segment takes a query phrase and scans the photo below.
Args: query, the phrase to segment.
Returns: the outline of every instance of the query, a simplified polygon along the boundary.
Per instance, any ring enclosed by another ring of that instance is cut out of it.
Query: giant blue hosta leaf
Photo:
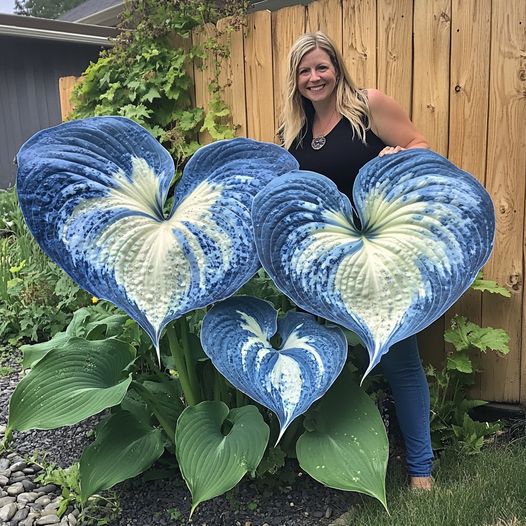
[[[375,366],[391,345],[421,330],[443,314],[469,286],[490,255],[495,231],[494,211],[490,197],[476,179],[433,151],[418,149],[374,159],[361,169],[353,188],[353,197],[363,229],[354,225],[350,202],[329,179],[311,172],[295,171],[273,181],[258,194],[253,206],[253,217],[258,253],[263,266],[279,288],[300,307],[351,329],[359,335],[369,351],[370,363],[366,374]]]
[[[296,161],[286,152],[275,145],[243,139],[218,142],[200,149],[188,163],[177,189],[171,213],[165,218],[163,209],[174,172],[174,164],[168,152],[144,129],[130,120],[118,117],[97,117],[68,123],[39,132],[24,144],[17,156],[18,168],[17,188],[21,207],[30,230],[46,254],[86,290],[119,306],[140,323],[157,345],[163,326],[184,313],[230,296],[256,271],[259,265],[254,246],[250,218],[250,208],[255,194],[273,177],[297,167]]]
[[[236,296],[214,306],[206,315],[203,321],[201,339],[204,350],[215,366],[235,387],[274,412],[278,417],[281,429],[278,441],[290,423],[309,408],[313,402],[322,396],[336,379],[344,366],[347,354],[347,342],[343,332],[339,327],[321,325],[315,321],[314,317],[306,313],[290,312],[278,322],[276,311],[270,303],[250,296]],[[269,340],[277,331],[282,341],[279,351],[273,347]]]

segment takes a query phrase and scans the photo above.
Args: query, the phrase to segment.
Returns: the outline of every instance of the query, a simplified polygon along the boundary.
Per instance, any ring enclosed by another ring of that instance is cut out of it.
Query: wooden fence
[[[486,276],[497,280],[512,292],[510,299],[470,292],[445,316],[424,332],[419,340],[425,360],[434,363],[444,358],[443,331],[452,313],[462,313],[481,325],[505,328],[510,335],[511,353],[505,357],[483,356],[481,363],[483,372],[473,394],[488,400],[526,403],[526,315],[523,298],[526,144],[526,0],[317,0],[307,6],[297,5],[273,12],[261,11],[250,14],[245,29],[229,35],[230,54],[221,68],[226,99],[239,135],[274,142],[279,115],[287,51],[295,39],[305,31],[321,30],[328,34],[340,48],[351,74],[360,86],[378,88],[397,99],[429,141],[432,148],[477,177],[493,196],[497,217],[497,234],[494,252],[485,269]],[[207,107],[210,72],[194,67],[196,105]],[[192,38],[196,43],[216,31],[212,25],[194,32]],[[229,22],[219,21],[218,29]]]

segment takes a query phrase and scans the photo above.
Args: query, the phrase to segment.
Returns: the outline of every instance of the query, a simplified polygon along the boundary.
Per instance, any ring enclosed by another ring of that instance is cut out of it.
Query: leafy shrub
[[[50,261],[40,249],[27,229],[18,205],[17,197],[14,189],[0,192],[0,335],[2,341],[14,344],[51,338],[55,333],[64,329],[71,320],[73,312],[90,301],[88,294],[80,289],[62,270]]]

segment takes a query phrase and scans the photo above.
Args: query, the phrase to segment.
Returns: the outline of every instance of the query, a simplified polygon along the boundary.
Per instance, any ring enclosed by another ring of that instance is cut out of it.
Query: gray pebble
[[[0,475],[0,486],[4,486],[8,484],[9,482],[9,478],[3,475]]]
[[[35,521],[38,517],[39,516],[33,513],[29,513],[28,517],[24,520],[25,521],[20,522],[18,526],[33,526]]]
[[[1,458],[0,461],[0,470],[4,470],[8,469],[10,465],[10,461],[6,458]]]
[[[0,520],[4,521],[8,521],[14,516],[18,509],[16,504],[15,503],[11,503],[4,506],[0,509]]]
[[[0,498],[0,508],[1,508],[6,505],[12,503],[16,501],[16,497],[11,496],[8,496]]]
[[[26,474],[33,474],[35,473],[35,469],[32,467],[28,467],[21,470]]]
[[[26,519],[29,513],[29,508],[25,507],[18,510],[11,520],[11,524],[17,524],[23,520]]]
[[[60,520],[58,516],[54,514],[50,515],[47,515],[43,516],[36,520],[35,524],[38,526],[43,526],[47,525],[56,524],[60,522]]]
[[[26,503],[33,502],[38,498],[38,494],[34,492],[26,492],[19,494],[17,497],[17,501],[21,503]]]
[[[26,479],[22,481],[23,486],[26,491],[30,491],[34,490],[36,486],[35,485],[31,480]]]
[[[7,468],[3,469],[0,469],[0,475],[1,475],[5,476],[9,478],[11,475],[11,469]]]
[[[57,510],[60,504],[60,502],[56,501],[52,501],[54,502],[51,502],[45,506],[44,511],[53,511],[53,512]]]
[[[25,488],[21,482],[17,482],[17,483],[10,485],[12,486],[7,487],[7,491],[8,495],[13,496],[15,496],[23,492]]]
[[[27,463],[23,461],[18,461],[20,462],[16,462],[11,465],[12,472],[21,471],[26,468],[27,468]]]
[[[43,495],[43,496],[38,497],[34,502],[39,505],[45,506],[48,505],[51,501],[51,500],[47,495]]]
[[[68,521],[70,526],[76,526],[77,522],[76,516],[72,513],[70,513],[67,517]]]
[[[48,484],[39,488],[38,487],[38,492],[45,493],[50,493],[56,491],[57,488],[56,485],[52,484]]]

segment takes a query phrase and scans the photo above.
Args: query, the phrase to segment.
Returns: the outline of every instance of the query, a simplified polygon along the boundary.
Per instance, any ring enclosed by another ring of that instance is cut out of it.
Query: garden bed
[[[331,524],[357,500],[356,494],[326,488],[298,470],[297,465],[292,462],[287,465],[281,478],[268,483],[246,480],[237,488],[225,495],[206,502],[199,506],[191,519],[194,524],[212,526],[310,526]],[[47,513],[53,510],[53,502],[59,501],[60,488],[53,488],[47,495],[48,503],[41,488],[49,491],[49,484],[41,484],[33,481],[39,468],[26,461],[37,450],[40,458],[45,454],[45,463],[66,467],[77,461],[83,449],[92,439],[92,430],[98,419],[94,417],[77,425],[48,431],[15,432],[10,447],[10,452],[0,456],[0,463],[8,467],[22,461],[27,465],[24,479],[29,490],[20,493],[36,493],[42,505],[26,502],[15,494],[17,508],[37,515],[48,505]],[[105,524],[115,526],[186,525],[191,505],[189,492],[179,474],[175,469],[170,479],[148,480],[153,472],[121,484],[115,488],[116,500],[122,510],[118,517]],[[4,367],[4,373],[0,378],[0,430],[4,429],[7,422],[9,399],[21,375],[19,350],[13,349],[4,355],[0,366]],[[20,482],[19,477],[11,474],[8,482],[0,486],[0,504],[8,494],[9,487]],[[20,523],[12,519],[3,522],[10,526],[40,525],[46,522],[30,522],[26,516]],[[74,524],[77,511],[70,507],[62,524],[70,517],[68,524]],[[13,503],[6,501],[5,506]],[[17,516],[24,516],[24,511]],[[49,515],[50,522],[53,514]]]

